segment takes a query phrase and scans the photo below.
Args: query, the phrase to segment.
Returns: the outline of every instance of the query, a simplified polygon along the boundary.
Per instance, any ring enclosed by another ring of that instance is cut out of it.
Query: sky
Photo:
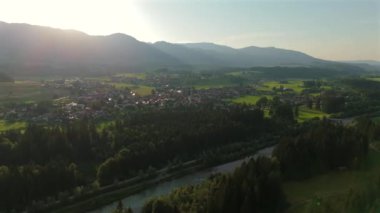
[[[212,42],[238,48],[249,46],[270,47],[276,47],[301,51],[318,58],[333,60],[380,60],[380,0],[0,0],[0,21],[11,23],[26,23],[47,26],[64,29],[75,29],[91,35],[107,35],[115,33],[124,33],[146,42],[165,41],[177,43],[190,42]]]

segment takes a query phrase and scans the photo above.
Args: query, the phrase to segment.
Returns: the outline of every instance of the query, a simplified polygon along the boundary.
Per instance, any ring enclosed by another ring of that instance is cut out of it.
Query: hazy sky
[[[104,35],[121,32],[135,37],[139,40],[151,42],[162,40],[173,42],[198,42],[205,41],[228,45],[234,47],[243,47],[252,45],[264,47],[269,46],[298,50],[319,58],[336,60],[369,59],[380,60],[380,0],[250,0],[137,0],[0,0],[0,21],[17,23],[21,22],[67,29],[76,29],[94,35]]]

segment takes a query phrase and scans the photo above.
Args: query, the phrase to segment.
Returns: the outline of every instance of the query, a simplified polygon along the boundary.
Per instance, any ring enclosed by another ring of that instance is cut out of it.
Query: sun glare
[[[140,11],[138,1],[130,0],[103,0],[99,1],[89,0],[74,1],[76,0],[58,1],[45,0],[31,1],[24,1],[20,0],[8,1],[0,1],[1,5],[0,12],[0,20],[13,23],[30,23],[38,25],[49,26],[66,29],[74,29],[82,31],[92,35],[106,35],[118,32],[123,32],[143,40],[149,41],[157,37],[148,21]]]

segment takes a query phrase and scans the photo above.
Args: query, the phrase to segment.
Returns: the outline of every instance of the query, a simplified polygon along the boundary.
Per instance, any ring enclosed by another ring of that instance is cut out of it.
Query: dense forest
[[[206,107],[169,109],[165,110],[145,110],[127,114],[118,120],[107,125],[101,129],[97,128],[94,122],[89,119],[61,126],[30,125],[23,131],[14,130],[1,133],[0,138],[0,164],[2,165],[0,175],[0,188],[7,193],[1,193],[2,210],[21,209],[27,206],[39,207],[41,199],[47,202],[54,200],[60,200],[75,193],[76,188],[86,186],[82,191],[91,189],[94,184],[102,186],[137,175],[142,171],[152,168],[163,168],[174,160],[181,162],[201,158],[203,153],[207,150],[245,141],[255,144],[261,139],[286,130],[277,128],[279,124],[274,120],[265,118],[262,110],[246,106],[232,106],[225,108]],[[238,145],[235,149],[240,150]]]
[[[368,136],[357,131],[356,129],[333,124],[327,121],[323,121],[317,124],[314,124],[310,127],[308,126],[301,128],[293,135],[283,137],[274,151],[274,155],[280,163],[281,171],[285,178],[290,179],[301,179],[310,177],[321,173],[339,168],[357,168],[366,156],[368,149]]]
[[[143,212],[271,212],[283,212],[287,207],[286,197],[282,189],[282,182],[288,180],[298,180],[312,177],[329,171],[343,169],[359,169],[367,155],[369,139],[367,130],[372,129],[364,124],[375,126],[364,120],[359,121],[355,127],[345,127],[326,120],[307,122],[290,131],[280,139],[272,158],[265,158],[251,159],[248,163],[244,164],[233,173],[225,175],[214,175],[208,180],[198,185],[183,187],[175,190],[168,195],[150,200],[144,207]],[[377,204],[373,203],[379,199],[377,182],[374,188],[366,191],[354,192],[347,198],[347,209],[351,207],[360,210]],[[326,201],[324,205],[334,205]]]
[[[354,78],[350,79],[345,79],[341,81],[341,86],[346,89],[341,92],[341,96],[346,96],[345,101],[344,110],[341,114],[342,118],[343,117],[355,116],[365,114],[369,114],[380,111],[380,82],[375,81],[362,78]]]
[[[252,212],[282,212],[285,208],[287,204],[282,190],[280,172],[278,162],[268,158],[259,158],[255,160],[252,159],[245,163],[231,174],[227,174],[223,175],[219,174],[212,176],[206,181],[200,185],[183,187],[174,191],[167,196],[149,201],[144,207],[142,211],[144,213],[175,212],[218,212],[222,213],[237,212],[245,213]]]
[[[146,112],[136,115],[131,115],[127,122],[117,122],[109,128],[115,129],[118,134],[113,135],[111,141],[116,141],[112,146],[119,150],[115,155],[109,158],[99,166],[97,177],[101,185],[111,183],[115,180],[133,175],[133,171],[137,171],[149,166],[160,167],[163,163],[176,158],[182,161],[192,159],[199,153],[211,148],[241,141],[251,141],[274,131],[275,124],[271,120],[265,119],[262,111],[242,106],[228,108],[228,113],[224,110],[215,110],[211,108],[199,109],[184,109],[172,112],[172,110],[155,112]]]

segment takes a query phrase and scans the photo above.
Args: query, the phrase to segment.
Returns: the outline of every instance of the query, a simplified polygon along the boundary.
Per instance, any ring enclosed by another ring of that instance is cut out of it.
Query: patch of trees
[[[345,84],[360,92],[369,97],[376,98],[380,98],[380,82],[365,79],[361,78],[355,78],[353,79],[348,79],[341,81]]]
[[[89,163],[93,163],[97,161],[96,149],[100,149],[98,135],[94,126],[86,122],[81,122],[77,124],[73,124],[68,127],[50,127],[35,125],[30,125],[25,129],[23,133],[19,131],[11,131],[0,134],[0,211],[21,210],[27,206],[35,206],[44,202],[51,202],[58,199],[61,199],[60,194],[65,193],[71,194],[73,187],[85,185],[91,181],[90,174],[84,174],[78,169],[77,164]],[[50,197],[49,201],[46,198]]]
[[[0,166],[0,211],[10,211],[11,209],[19,211],[23,210],[25,206],[29,205],[32,207],[38,205],[38,201],[43,200],[50,196],[53,200],[61,198],[58,192],[62,192],[72,188],[79,184],[83,184],[83,179],[77,170],[77,166],[73,163],[68,165],[61,162],[50,162],[45,165],[29,164],[21,166]]]
[[[269,115],[270,113],[272,119],[282,125],[291,124],[295,122],[295,117],[298,116],[298,109],[297,107],[290,104],[291,103],[283,102],[281,101],[278,96],[274,96],[272,101],[270,101],[269,107]],[[261,103],[262,101],[260,98],[257,103]]]
[[[145,204],[142,211],[143,213],[178,212],[213,212],[222,213],[239,212],[243,213],[247,212],[283,212],[286,207],[286,200],[282,189],[279,166],[275,160],[267,158],[259,158],[255,160],[251,159],[248,163],[244,163],[231,174],[211,176],[209,180],[198,185],[182,187],[173,191],[169,195],[151,200]]]
[[[321,95],[321,99],[322,111],[326,112],[327,113],[337,113],[343,111],[345,107],[345,98],[340,94],[335,93],[337,92],[331,91],[326,91]]]
[[[49,127],[37,125],[30,125],[25,129],[23,133],[19,131],[11,131],[0,134],[0,153],[3,153],[0,157],[0,164],[9,165],[20,165],[32,163],[43,164],[47,162],[58,160],[81,162],[86,162],[93,161],[100,157],[96,150],[102,148],[102,143],[106,143],[100,141],[100,136],[97,132],[95,125],[90,122],[84,121],[82,122],[74,123],[64,127],[57,126]]]
[[[303,83],[304,87],[309,88],[318,88],[322,86],[322,82],[321,81],[311,80],[305,80],[307,81],[303,81]]]
[[[341,116],[344,117],[349,117],[358,115],[369,114],[380,111],[380,99],[373,98],[369,98],[365,96],[361,96],[354,93],[348,93],[347,96],[346,100],[345,109],[342,114]]]
[[[262,111],[245,106],[234,106],[227,109],[215,110],[211,108],[189,108],[176,111],[170,110],[147,112],[131,115],[128,120],[122,121],[118,121],[113,125],[108,128],[113,131],[112,139],[114,147],[120,147],[115,155],[104,161],[99,167],[97,173],[97,178],[101,185],[111,184],[116,180],[136,174],[137,171],[148,168],[149,166],[160,167],[172,159],[189,160],[200,153],[212,148],[242,141],[250,141],[276,130],[275,125],[271,120],[265,119]]]
[[[347,85],[354,90],[345,93],[345,97],[346,95],[346,100],[345,109],[341,116],[350,116],[361,115],[365,113],[373,113],[380,110],[380,82],[365,79],[358,78],[354,79],[347,79],[342,81],[344,85]]]
[[[283,137],[280,141],[274,152],[274,156],[279,160],[282,173],[288,179],[302,179],[310,177],[314,175],[341,168],[357,168],[365,158],[368,151],[368,136],[362,133],[355,128],[351,127],[349,128],[334,124],[326,120],[321,122],[308,124],[301,128],[294,134]]]

